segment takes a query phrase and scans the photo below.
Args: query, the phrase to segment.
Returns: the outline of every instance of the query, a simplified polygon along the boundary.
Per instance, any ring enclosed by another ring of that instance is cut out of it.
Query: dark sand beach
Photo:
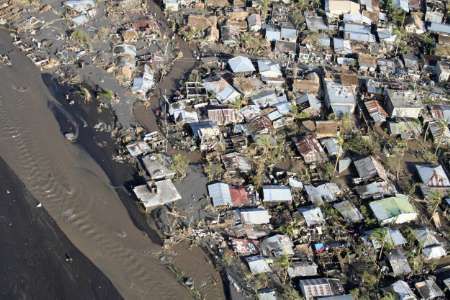
[[[52,219],[27,190],[24,185],[4,161],[0,159],[0,180],[1,184],[0,197],[0,234],[2,238],[0,253],[2,268],[0,268],[0,299],[121,299],[120,295],[108,278],[73,245],[61,231]]]
[[[1,66],[0,97],[0,155],[17,176],[35,200],[39,201],[68,239],[109,279],[125,299],[185,299],[190,298],[187,290],[178,283],[175,278],[160,262],[158,256],[160,249],[159,245],[150,239],[147,234],[136,227],[136,220],[133,220],[104,171],[87,153],[65,139],[51,108],[55,101],[41,78],[41,74],[27,58],[13,47],[6,32],[0,32],[0,51],[10,55],[13,67]],[[76,297],[83,300],[87,297]]]

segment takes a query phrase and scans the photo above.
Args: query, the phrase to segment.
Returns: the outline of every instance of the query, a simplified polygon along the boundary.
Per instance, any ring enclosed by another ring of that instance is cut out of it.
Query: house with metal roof
[[[295,255],[293,250],[294,246],[292,241],[287,235],[277,234],[276,235],[263,239],[260,245],[260,250],[263,255],[268,256],[279,257],[284,255],[291,256]]]
[[[325,183],[317,186],[309,185],[305,185],[304,188],[309,200],[316,205],[323,205],[325,202],[330,203],[338,200],[337,199],[342,193],[337,184],[332,182],[328,182],[330,183]]]
[[[450,182],[448,177],[446,173],[441,165],[434,166],[430,165],[415,165],[417,172],[421,182],[420,188],[424,196],[428,195],[429,191],[439,191],[443,193],[443,194],[447,194],[450,189]]]
[[[395,295],[401,300],[417,300],[417,298],[412,290],[408,284],[408,283],[402,280],[398,280],[391,285],[390,288]]]
[[[363,185],[359,185],[355,187],[355,189],[357,193],[361,198],[362,199],[378,199],[383,198],[387,196],[392,196],[396,194],[397,192],[395,185],[387,181],[375,181],[377,182],[373,182]]]
[[[400,194],[396,194],[398,195],[380,200],[370,202],[369,205],[373,213],[381,225],[392,224],[400,224],[413,221],[417,219],[417,213],[415,209],[409,201],[408,196]]]
[[[270,215],[269,211],[263,208],[249,208],[245,209],[240,209],[240,219],[242,224],[258,225],[263,224],[269,224],[270,222],[271,215]]]
[[[366,25],[350,23],[345,23],[344,26],[344,38],[348,40],[351,40],[359,42],[368,43],[372,43],[376,42],[375,36],[371,33],[371,27]]]
[[[267,41],[272,42],[281,40],[281,31],[279,27],[272,25],[266,25],[265,30],[265,38]]]
[[[382,227],[378,229],[380,229],[385,230],[384,241],[386,243],[390,244],[394,247],[400,247],[406,245],[408,242],[402,234],[400,230],[395,228],[390,228]],[[372,233],[375,231],[371,230],[367,231],[363,237],[364,240],[371,243],[374,248],[378,250],[382,248],[382,242],[377,239],[373,237]]]
[[[311,261],[301,260],[303,261],[293,261],[289,267],[288,267],[287,271],[290,278],[300,277],[304,277],[317,276],[318,274],[318,266],[315,262]]]
[[[450,124],[450,105],[429,105],[429,109],[431,114],[434,119],[439,120],[443,120],[447,122],[447,124]]]
[[[249,31],[254,32],[261,30],[262,25],[261,16],[260,14],[256,14],[256,13],[248,16],[246,20],[247,20],[247,23]]]
[[[278,80],[282,79],[283,75],[281,71],[280,65],[278,63],[271,60],[265,59],[261,59],[257,61],[258,69],[259,72],[261,76],[262,81],[267,82],[273,82],[274,80]],[[281,81],[284,82],[284,80]]]
[[[429,278],[423,281],[415,283],[415,286],[417,290],[422,298],[420,299],[425,299],[429,300],[434,299],[438,299],[441,297],[445,297],[445,295],[443,292],[436,283],[434,279],[430,276]]]
[[[233,73],[250,73],[255,72],[255,68],[253,64],[249,58],[244,56],[237,56],[228,60],[228,64]]]
[[[209,184],[207,188],[208,190],[209,195],[212,199],[213,206],[216,207],[232,206],[232,201],[231,197],[230,188],[228,184],[221,182],[216,182],[218,183]]]
[[[263,195],[263,203],[274,203],[287,202],[291,202],[293,199],[290,187],[281,185],[266,185],[262,187]]]
[[[339,38],[334,37],[333,39],[333,43],[334,51],[336,54],[341,54],[343,55],[350,54],[353,52],[350,40],[346,40]]]
[[[297,150],[307,164],[319,163],[326,162],[328,159],[324,150],[318,141],[313,135],[308,135],[303,137],[294,137],[293,140],[295,146]]]
[[[344,220],[350,223],[357,223],[361,222],[364,218],[362,214],[360,212],[350,201],[346,200],[343,201],[338,203],[333,204],[333,207],[343,216]]]
[[[320,207],[306,207],[298,209],[303,216],[308,227],[311,227],[319,225],[319,226],[325,224],[325,219]]]
[[[328,107],[332,109],[333,113],[338,117],[342,117],[346,114],[351,114],[354,112],[356,104],[356,100],[354,92],[351,88],[331,80],[325,80],[325,102]]]
[[[432,22],[428,25],[427,29],[429,32],[439,34],[450,36],[450,26],[449,24],[445,24]]]
[[[280,34],[281,40],[295,43],[297,40],[297,30],[291,25],[282,25],[281,28]]]
[[[312,278],[310,279],[303,279],[299,280],[298,284],[300,288],[302,294],[306,300],[311,300],[316,299],[320,297],[330,296],[334,296],[342,294],[344,292],[344,288],[338,279],[330,278]]]
[[[416,93],[410,90],[402,91],[398,90],[386,89],[385,92],[386,107],[386,111],[390,114],[391,117],[404,118],[408,118],[417,119],[421,111],[422,111],[423,105],[420,99],[418,99]]]
[[[297,105],[310,115],[315,116],[320,115],[320,114],[322,107],[322,103],[314,94],[310,93],[305,93],[299,97],[295,100]]]
[[[387,180],[387,175],[385,170],[382,164],[376,160],[373,156],[369,156],[364,158],[354,161],[354,164],[357,171],[359,178],[357,179],[364,181],[366,181],[372,179],[379,178],[385,180]]]
[[[240,97],[241,95],[235,88],[224,79],[222,78],[221,78],[217,80],[210,80],[204,81],[204,83],[203,84],[207,92],[214,94],[218,101],[222,103],[231,103]]]
[[[404,276],[411,273],[413,271],[412,270],[408,262],[408,260],[401,248],[396,248],[391,251],[387,256],[393,272],[394,277]]]
[[[252,274],[256,274],[267,273],[272,271],[270,265],[272,263],[272,259],[262,256],[256,255],[258,256],[253,256],[247,257],[245,258],[250,270]]]

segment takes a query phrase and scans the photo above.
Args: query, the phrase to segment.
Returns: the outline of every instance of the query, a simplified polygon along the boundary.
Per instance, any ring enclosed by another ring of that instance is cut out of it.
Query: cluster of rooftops
[[[279,281],[290,286],[307,299],[362,299],[356,292],[366,293],[370,299],[391,293],[402,299],[442,299],[450,282],[450,275],[445,264],[448,246],[448,194],[450,190],[447,155],[450,142],[448,92],[450,73],[446,49],[450,34],[450,25],[445,23],[447,13],[438,1],[401,0],[389,2],[391,6],[372,0],[327,0],[322,4],[310,1],[306,9],[301,9],[300,20],[292,20],[300,5],[285,1],[266,4],[262,1],[209,1],[205,2],[165,0],[165,7],[171,17],[186,14],[186,18],[175,18],[185,37],[205,49],[195,69],[181,85],[176,96],[162,101],[164,135],[158,136],[176,149],[202,153],[204,172],[208,177],[207,193],[217,218],[208,223],[208,229],[222,234],[233,257],[239,259],[253,276],[268,276],[270,280],[256,291],[260,299],[283,299],[284,288],[274,283]],[[151,144],[148,139],[128,145],[130,152],[143,165],[148,183],[134,188],[134,193],[148,211],[158,206],[177,202],[181,197],[172,181],[174,175],[163,149],[144,149]],[[405,33],[398,30],[404,30],[410,35],[428,35],[433,42],[406,46],[402,43]],[[248,34],[263,48],[256,50],[242,38]],[[375,272],[376,288],[367,286],[367,273]],[[279,266],[282,259],[287,259],[289,265]],[[397,15],[403,16],[401,23],[395,20]],[[288,279],[282,281],[283,268]],[[195,14],[200,9],[206,10],[204,14]]]

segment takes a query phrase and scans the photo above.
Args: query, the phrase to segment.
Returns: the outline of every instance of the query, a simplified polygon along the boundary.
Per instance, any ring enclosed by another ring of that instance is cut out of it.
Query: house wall
[[[403,107],[399,108],[393,108],[391,115],[393,117],[400,117],[413,118],[417,119],[422,109],[423,108],[412,108]]]

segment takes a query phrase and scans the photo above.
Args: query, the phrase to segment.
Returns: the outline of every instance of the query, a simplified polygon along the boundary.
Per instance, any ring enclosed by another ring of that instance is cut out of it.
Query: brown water
[[[160,263],[157,255],[160,250],[159,246],[151,242],[149,238],[135,227],[115,191],[111,188],[107,177],[98,165],[87,155],[65,139],[60,132],[58,124],[49,107],[49,102],[55,101],[47,90],[41,79],[41,74],[27,58],[12,47],[7,32],[0,32],[0,52],[8,49],[13,67],[0,66],[0,155],[14,171],[32,194],[43,206],[75,246],[103,272],[126,299],[189,299],[189,293],[178,284],[173,275]]]

